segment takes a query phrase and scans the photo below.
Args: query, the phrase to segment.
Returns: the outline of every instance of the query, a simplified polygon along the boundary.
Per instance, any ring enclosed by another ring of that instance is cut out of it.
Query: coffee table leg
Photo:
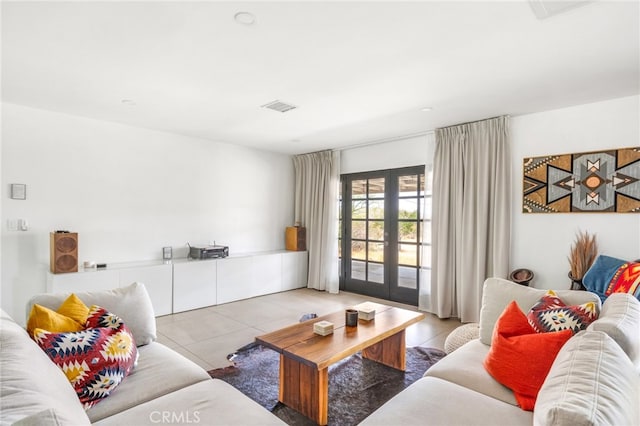
[[[280,375],[279,400],[284,404],[310,418],[320,425],[327,425],[328,401],[328,369],[318,370],[318,369],[299,362],[282,354],[280,356]]]
[[[405,329],[373,345],[362,350],[362,354],[364,358],[370,359],[396,369],[403,371],[406,369],[406,358]]]

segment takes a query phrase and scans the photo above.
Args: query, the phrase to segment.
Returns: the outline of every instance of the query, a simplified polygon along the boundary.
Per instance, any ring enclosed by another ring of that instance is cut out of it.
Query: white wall
[[[629,260],[640,258],[640,214],[592,213],[522,214],[522,165],[525,157],[595,151],[640,145],[640,97],[634,96],[511,118],[512,141],[513,177],[512,268],[528,268],[534,271],[535,278],[531,285],[540,288],[569,288],[570,284],[567,274],[569,270],[567,257],[577,230],[583,230],[596,234],[600,253]]]
[[[432,132],[430,134],[377,144],[345,149],[341,151],[341,174],[345,174],[361,172],[407,167],[428,164],[432,164],[432,159],[434,139]]]
[[[2,277],[1,306],[18,320],[23,320],[25,302],[32,294],[45,291],[47,270],[49,263],[49,231],[65,229],[79,233],[79,261],[116,262],[160,259],[162,246],[174,246],[174,257],[186,257],[186,242],[226,244],[235,253],[284,249],[284,228],[293,224],[294,177],[291,157],[231,145],[7,104],[2,105]],[[27,201],[10,200],[9,183],[27,183]],[[7,231],[7,219],[27,218],[31,228],[26,232]]]

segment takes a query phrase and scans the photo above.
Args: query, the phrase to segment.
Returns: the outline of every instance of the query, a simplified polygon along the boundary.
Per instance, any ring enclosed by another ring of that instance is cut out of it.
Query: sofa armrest
[[[79,292],[74,293],[88,306],[98,305],[120,317],[131,331],[137,346],[145,345],[157,340],[155,316],[152,304],[144,284],[136,282],[128,286],[105,291]],[[38,304],[56,311],[63,302],[71,293],[44,293],[33,296],[27,304],[27,317],[33,304]]]
[[[580,332],[569,340],[559,352],[538,395],[534,410],[534,425],[640,425],[640,411],[638,403],[640,396],[640,378],[634,371],[634,367],[622,349],[604,332],[587,330]]]
[[[487,345],[491,345],[491,340],[495,323],[506,307],[514,299],[522,311],[526,314],[531,308],[549,289],[537,289],[517,284],[511,281],[499,278],[487,278],[484,283],[479,325],[479,337],[481,342]],[[596,294],[584,291],[562,290],[554,290],[560,299],[568,305],[576,305],[591,302],[596,303],[599,311],[601,304],[600,298]]]
[[[640,302],[632,295],[628,293],[612,293],[605,301],[602,308],[600,317],[589,326],[587,330],[606,332],[619,345],[628,356],[640,374]]]

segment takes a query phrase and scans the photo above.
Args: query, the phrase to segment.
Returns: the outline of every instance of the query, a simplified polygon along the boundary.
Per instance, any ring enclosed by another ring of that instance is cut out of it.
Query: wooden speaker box
[[[78,272],[78,233],[72,233],[52,232],[50,235],[50,269],[52,273],[56,273]]]
[[[286,250],[295,251],[306,251],[306,228],[297,226],[298,227],[287,227],[285,237],[285,246]]]

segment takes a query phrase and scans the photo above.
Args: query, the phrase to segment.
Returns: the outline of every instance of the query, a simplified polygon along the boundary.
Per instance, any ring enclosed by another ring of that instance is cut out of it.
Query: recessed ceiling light
[[[234,20],[238,23],[244,25],[248,25],[246,26],[253,25],[256,21],[256,16],[249,12],[239,12],[234,15]]]
[[[137,103],[133,100],[129,99],[123,99],[122,98],[121,103],[128,106],[135,106],[136,104]]]
[[[423,112],[429,112],[433,110],[433,107],[424,107],[420,110]]]

